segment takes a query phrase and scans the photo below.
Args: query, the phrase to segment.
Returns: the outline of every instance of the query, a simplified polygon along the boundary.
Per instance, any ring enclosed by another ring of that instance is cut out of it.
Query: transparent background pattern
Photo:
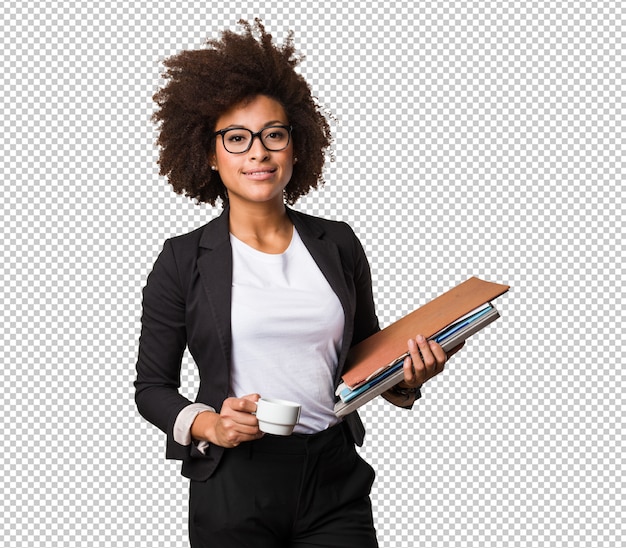
[[[187,484],[176,463],[164,460],[165,437],[138,416],[132,399],[142,286],[165,239],[204,224],[218,212],[174,194],[157,172],[151,97],[160,84],[161,60],[183,49],[194,48],[241,18],[260,16],[279,42],[293,28],[297,47],[306,57],[301,70],[333,118],[335,161],[327,164],[325,187],[300,201],[298,209],[349,222],[362,240],[372,266],[377,308],[383,326],[470,276],[511,284],[511,291],[496,302],[503,318],[472,339],[441,375],[424,386],[424,397],[410,413],[376,400],[362,410],[369,435],[361,452],[378,472],[372,496],[381,547],[615,547],[624,545],[624,219],[624,3],[620,1],[336,2],[3,2],[1,9],[1,217],[2,486],[0,536],[5,547],[187,547]],[[192,396],[197,382],[192,361],[185,356],[183,392]]]

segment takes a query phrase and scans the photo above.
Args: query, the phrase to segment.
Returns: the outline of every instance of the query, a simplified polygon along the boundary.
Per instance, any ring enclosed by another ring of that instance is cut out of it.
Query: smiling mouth
[[[244,171],[245,176],[246,175],[265,175],[274,173],[277,169],[260,169],[256,170]]]

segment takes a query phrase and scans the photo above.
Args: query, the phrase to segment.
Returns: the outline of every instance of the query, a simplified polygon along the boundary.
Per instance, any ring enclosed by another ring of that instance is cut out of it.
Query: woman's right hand
[[[256,402],[260,399],[260,394],[252,394],[239,398],[228,398],[224,401],[220,413],[206,411],[198,414],[192,424],[191,431],[192,438],[199,441],[203,440],[213,444],[227,448],[235,447],[244,442],[258,439],[264,435],[259,429],[257,417],[253,414],[257,407]]]

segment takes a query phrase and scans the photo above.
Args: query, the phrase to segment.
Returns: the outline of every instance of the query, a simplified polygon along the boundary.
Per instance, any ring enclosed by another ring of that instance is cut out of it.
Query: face
[[[224,148],[222,137],[216,136],[215,154],[211,159],[212,165],[216,167],[227,190],[231,207],[237,207],[241,204],[266,204],[283,206],[283,191],[291,178],[294,164],[292,141],[285,149],[278,151],[268,151],[259,137],[255,137],[249,150],[239,154],[232,154]],[[281,103],[269,97],[260,94],[251,101],[235,106],[220,116],[216,123],[215,131],[231,128],[246,128],[256,133],[270,126],[281,125],[290,125]]]

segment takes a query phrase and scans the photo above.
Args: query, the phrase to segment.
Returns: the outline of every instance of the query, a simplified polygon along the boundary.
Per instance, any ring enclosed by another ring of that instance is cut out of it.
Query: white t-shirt
[[[292,240],[286,251],[280,254],[267,254],[254,249],[231,235],[233,270],[231,319],[232,339],[231,395],[238,397],[257,392],[264,397],[292,400],[302,405],[300,422],[293,431],[301,433],[313,433],[321,431],[339,422],[333,411],[335,401],[334,381],[342,340],[345,318],[340,301],[301,240],[294,226]]]

